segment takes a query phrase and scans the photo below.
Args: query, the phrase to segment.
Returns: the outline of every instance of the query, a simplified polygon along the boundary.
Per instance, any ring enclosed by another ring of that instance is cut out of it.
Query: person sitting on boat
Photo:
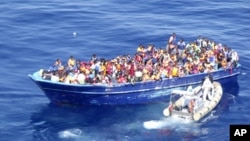
[[[81,84],[85,84],[85,81],[86,77],[84,73],[80,72],[77,78],[78,83]]]
[[[141,70],[137,69],[136,68],[135,75],[135,81],[142,81],[142,77],[143,75]]]
[[[89,83],[94,83],[95,81],[95,77],[94,70],[90,70],[89,74],[86,76],[86,81]]]
[[[51,76],[51,81],[54,82],[59,82],[59,79],[58,72],[53,72]]]
[[[172,77],[178,77],[178,69],[179,69],[177,65],[178,64],[173,64],[173,66],[171,72]]]
[[[214,69],[217,69],[217,64],[216,66],[217,62],[216,64],[216,58],[213,52],[214,51],[210,51],[208,54],[207,60],[211,65]]]
[[[126,83],[127,81],[127,77],[126,76],[121,74],[121,76],[120,74],[117,78],[117,82],[120,83]]]
[[[70,81],[71,84],[79,84],[78,80],[78,76],[80,72],[78,69],[75,69],[73,73],[72,77]]]
[[[62,67],[59,67],[58,72],[57,70],[59,78],[59,82],[64,82],[67,75],[65,70],[64,66],[60,66]]]
[[[155,53],[155,49],[153,44],[148,44],[146,51],[147,54],[151,56]]]
[[[182,77],[185,76],[184,67],[180,66],[178,72],[178,77]]]
[[[52,65],[49,69],[49,71],[58,71],[59,67],[63,66],[62,65],[62,63],[60,59],[56,59],[55,64],[54,62],[53,67]]]
[[[69,84],[70,84],[73,79],[73,75],[75,75],[71,72],[67,72],[66,75],[65,80],[64,78],[64,83]]]
[[[207,76],[203,82],[202,86],[203,94],[203,99],[204,101],[207,100],[207,97],[210,101],[211,99],[210,100],[211,96],[210,92],[212,91],[213,85],[211,81],[208,76]]]

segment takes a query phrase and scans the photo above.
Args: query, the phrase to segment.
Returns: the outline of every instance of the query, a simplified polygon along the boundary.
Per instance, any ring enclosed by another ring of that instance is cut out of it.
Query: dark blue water
[[[0,79],[0,141],[115,141],[124,141],[179,140],[183,141],[202,140],[213,141],[218,140],[225,141],[229,140],[229,124],[250,124],[250,102],[249,75],[250,43],[249,39],[250,35],[250,6],[248,1],[240,0],[236,2],[231,0],[226,1],[212,0],[208,1],[198,0],[189,1],[175,0],[156,0],[152,2],[137,0],[132,1],[118,0],[84,0],[63,1],[57,0],[40,0],[32,1],[11,0],[0,2],[0,54],[1,58]],[[186,42],[195,40],[198,34],[222,43],[238,51],[243,68],[238,80],[238,85],[232,85],[229,90],[225,91],[222,100],[216,109],[207,117],[199,123],[187,123],[164,118],[161,112],[168,102],[145,105],[105,106],[64,107],[52,105],[40,89],[26,76],[42,68],[48,68],[56,58],[66,61],[70,55],[82,60],[88,60],[94,52],[99,56],[111,58],[121,54],[133,54],[139,44],[153,43],[156,47],[165,47],[168,38],[174,31],[178,38],[183,38]],[[148,126],[151,121],[156,124]]]

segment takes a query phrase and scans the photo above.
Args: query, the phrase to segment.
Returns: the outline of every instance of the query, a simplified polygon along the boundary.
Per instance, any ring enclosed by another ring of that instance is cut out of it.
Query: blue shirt
[[[178,49],[184,50],[185,49],[185,45],[186,45],[184,41],[183,42],[179,42],[177,43]]]

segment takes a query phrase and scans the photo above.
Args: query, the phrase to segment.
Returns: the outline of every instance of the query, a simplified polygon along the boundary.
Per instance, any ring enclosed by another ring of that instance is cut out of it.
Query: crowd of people
[[[148,44],[147,46],[139,45],[136,52],[133,56],[127,55],[121,55],[109,60],[102,58],[100,58],[94,53],[89,61],[85,61],[77,60],[74,56],[70,56],[66,64],[62,64],[61,59],[56,59],[55,63],[47,70],[43,70],[42,75],[43,78],[51,81],[76,84],[101,84],[124,83],[132,83],[140,81],[155,81],[165,79],[165,78],[180,77],[187,75],[210,72],[220,69],[232,68],[237,65],[239,58],[237,52],[226,46],[208,39],[200,36],[194,41],[186,44],[182,38],[177,43],[175,32],[170,37],[165,48],[157,48],[152,44]]]

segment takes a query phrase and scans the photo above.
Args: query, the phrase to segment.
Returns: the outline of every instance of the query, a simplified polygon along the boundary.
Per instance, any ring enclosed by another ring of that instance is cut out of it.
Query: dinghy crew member
[[[191,99],[188,106],[188,111],[191,113],[193,113],[194,108],[195,104],[195,99]]]
[[[202,86],[203,94],[203,99],[204,101],[207,100],[208,97],[208,100],[212,100],[211,99],[213,95],[213,91],[211,95],[208,93],[212,90],[213,86],[213,85],[210,79],[208,78],[210,77],[206,77],[204,81]]]

